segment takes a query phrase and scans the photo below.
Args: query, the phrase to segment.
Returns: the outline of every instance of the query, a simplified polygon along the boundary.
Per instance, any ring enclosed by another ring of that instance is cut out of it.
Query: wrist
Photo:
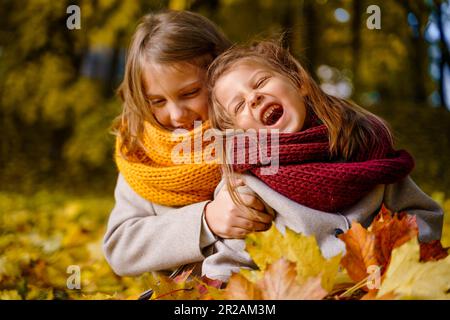
[[[215,237],[216,235],[210,225],[209,217],[210,215],[211,209],[210,204],[211,206],[212,201],[209,201],[206,205],[203,214],[203,219],[206,225],[206,226],[211,232]]]

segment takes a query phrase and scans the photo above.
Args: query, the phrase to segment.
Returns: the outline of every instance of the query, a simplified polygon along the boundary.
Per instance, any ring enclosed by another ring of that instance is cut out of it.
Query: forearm
[[[104,240],[104,250],[106,258],[115,272],[120,275],[134,276],[145,272],[172,269],[184,264],[200,261],[204,259],[200,244],[200,237],[202,225],[201,215],[205,203],[198,203],[178,212],[157,216],[133,217],[126,220],[114,227],[106,233]]]

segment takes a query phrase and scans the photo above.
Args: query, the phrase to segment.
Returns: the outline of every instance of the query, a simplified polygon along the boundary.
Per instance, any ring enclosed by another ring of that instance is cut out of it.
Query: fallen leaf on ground
[[[420,262],[420,249],[417,238],[414,238],[405,244],[393,250],[391,260],[383,282],[379,291],[376,297],[382,296],[392,291],[403,298],[424,299],[450,299],[450,255],[443,259],[436,261]]]
[[[255,263],[259,267],[260,271],[241,271],[245,275],[247,279],[254,282],[261,278],[268,265],[274,263],[280,259],[284,258],[296,264],[297,283],[302,283],[311,277],[321,277],[321,285],[326,291],[330,291],[333,287],[341,258],[341,254],[325,260],[314,236],[305,236],[286,228],[284,236],[274,225],[268,231],[255,233],[248,236],[246,241],[247,245],[246,248]]]
[[[434,240],[428,243],[421,243],[420,246],[420,260],[423,261],[434,261],[446,258],[448,256],[448,252],[449,248],[443,248],[441,242],[438,240]]]
[[[408,215],[404,213],[399,213],[393,214],[383,205],[379,213],[375,218],[369,228],[365,229],[362,225],[353,221],[350,230],[338,237],[346,244],[346,253],[342,260],[342,264],[347,270],[350,277],[356,282],[363,280],[368,276],[368,268],[372,266],[378,266],[383,276],[389,263],[391,255],[393,249],[398,247],[410,240],[417,237],[418,229],[415,216]]]
[[[225,290],[225,298],[229,299],[244,300],[252,299],[273,300],[318,300],[322,299],[327,295],[327,291],[321,287],[321,276],[308,278],[304,283],[300,284],[297,281],[296,267],[294,263],[282,258],[272,264],[268,265],[263,277],[258,282],[253,283],[240,274],[233,274]]]

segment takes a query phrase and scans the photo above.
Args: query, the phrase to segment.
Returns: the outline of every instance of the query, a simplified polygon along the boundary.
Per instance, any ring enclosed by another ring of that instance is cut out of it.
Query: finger
[[[273,222],[274,217],[273,215],[265,213],[266,212],[257,211],[253,211],[256,215],[254,216],[254,220],[255,220],[262,223],[267,224],[271,224],[272,220]]]
[[[244,217],[238,217],[238,216],[233,219],[231,227],[234,228],[244,229],[248,232],[252,232],[254,227],[253,221]]]
[[[255,222],[254,223],[254,227],[253,231],[255,232],[264,231],[268,230],[271,226],[271,223],[265,224],[267,223]]]
[[[271,215],[264,212],[252,209],[247,208],[247,210],[240,210],[238,217],[244,218],[252,221],[259,222],[266,224],[270,224],[273,220],[275,218]]]
[[[245,218],[237,217],[233,220],[233,224],[232,227],[234,227],[244,229],[250,232],[266,230],[270,227],[270,223],[264,223],[247,219]]]
[[[245,194],[241,194],[241,198],[244,205],[248,207],[252,208],[259,211],[264,211],[265,207],[261,200],[259,200],[256,196],[252,195]]]

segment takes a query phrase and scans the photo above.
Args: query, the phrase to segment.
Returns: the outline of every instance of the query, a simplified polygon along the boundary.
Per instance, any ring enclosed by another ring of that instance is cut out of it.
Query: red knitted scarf
[[[414,161],[410,154],[403,150],[393,150],[387,136],[380,129],[380,136],[385,137],[384,142],[376,147],[361,151],[353,161],[340,162],[330,160],[328,132],[326,126],[317,121],[313,121],[308,129],[294,133],[283,133],[279,135],[279,168],[277,173],[273,175],[265,175],[261,174],[262,165],[257,152],[249,151],[248,142],[243,148],[235,144],[235,156],[245,151],[245,164],[232,165],[237,172],[249,171],[264,182],[271,188],[290,199],[298,203],[317,210],[328,212],[338,212],[354,204],[369,192],[377,185],[394,183],[406,177],[412,170],[414,166]],[[257,161],[256,165],[248,163],[253,155]],[[381,125],[375,123],[375,129]],[[268,153],[270,158],[270,147]]]

